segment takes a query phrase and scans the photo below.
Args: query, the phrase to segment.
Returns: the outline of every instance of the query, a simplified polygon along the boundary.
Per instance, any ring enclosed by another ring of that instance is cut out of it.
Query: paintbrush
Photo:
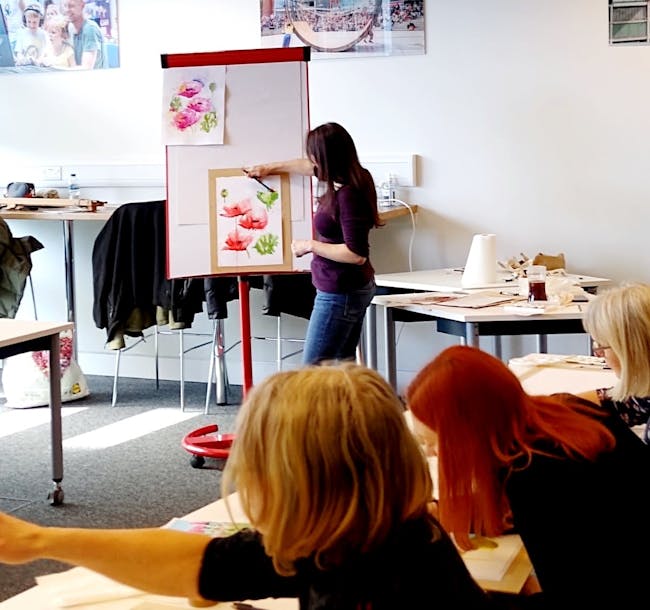
[[[274,189],[263,182],[262,180],[255,176],[249,175],[248,171],[244,169],[243,170],[247,177],[248,177],[254,180],[269,191],[270,192],[275,192],[275,189]]]

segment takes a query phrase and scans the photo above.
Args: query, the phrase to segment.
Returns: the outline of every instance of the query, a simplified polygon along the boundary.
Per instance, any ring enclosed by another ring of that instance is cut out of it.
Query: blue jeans
[[[303,364],[316,364],[324,360],[347,360],[354,359],[357,346],[360,338],[366,310],[375,295],[376,287],[373,280],[363,288],[349,293],[340,294],[336,293],[329,293],[317,290],[315,299],[306,334],[303,356]]]

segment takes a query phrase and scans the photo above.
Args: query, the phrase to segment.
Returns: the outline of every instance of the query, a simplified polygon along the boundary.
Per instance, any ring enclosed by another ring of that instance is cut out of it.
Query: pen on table
[[[243,602],[233,602],[231,606],[237,610],[266,610],[266,609],[256,606]]]
[[[270,192],[275,192],[275,189],[274,189],[263,182],[262,180],[255,176],[251,176],[247,171],[248,170],[243,170],[247,177],[248,177],[256,181]]]

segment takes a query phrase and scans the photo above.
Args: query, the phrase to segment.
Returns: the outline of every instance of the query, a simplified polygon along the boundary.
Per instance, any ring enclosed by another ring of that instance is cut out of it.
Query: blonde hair
[[[49,28],[54,28],[61,33],[64,40],[66,40],[69,38],[68,29],[68,19],[64,16],[60,14],[55,14],[46,20],[45,25],[45,29],[49,32]]]
[[[611,348],[618,359],[621,367],[620,376],[610,393],[614,400],[625,400],[632,396],[645,397],[650,395],[650,285],[639,283],[627,283],[598,294],[589,304],[583,323],[585,329],[597,343]]]
[[[352,363],[324,365],[274,374],[255,387],[246,398],[238,416],[236,438],[225,469],[222,485],[224,496],[235,489],[239,492],[242,506],[252,525],[262,533],[264,546],[279,574],[293,574],[296,559],[312,556],[320,568],[339,564],[346,554],[371,550],[381,544],[400,522],[426,514],[426,503],[432,498],[432,482],[424,453],[406,424],[400,400],[384,379],[374,371]]]

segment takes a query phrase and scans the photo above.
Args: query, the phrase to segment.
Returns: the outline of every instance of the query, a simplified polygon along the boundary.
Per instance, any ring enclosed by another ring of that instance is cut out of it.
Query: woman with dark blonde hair
[[[490,609],[493,602],[471,577],[451,539],[427,510],[433,487],[425,456],[405,423],[401,401],[378,373],[351,363],[338,366],[321,366],[273,374],[250,391],[238,415],[237,434],[224,472],[223,493],[236,489],[252,527],[222,539],[168,529],[102,530],[41,527],[0,513],[0,562],[19,563],[45,557],[85,566],[119,581],[153,593],[191,598],[195,603],[276,597],[298,597],[301,609],[338,610],[393,610],[397,608]]]
[[[325,360],[351,360],[355,358],[366,310],[375,294],[374,270],[370,261],[369,233],[372,228],[383,224],[379,217],[374,181],[369,171],[361,166],[355,145],[349,133],[339,124],[330,122],[319,126],[309,132],[306,141],[307,158],[268,163],[247,168],[246,172],[254,178],[280,172],[287,172],[316,177],[324,186],[324,192],[317,197],[318,205],[313,218],[315,239],[293,240],[292,251],[297,256],[313,254],[311,265],[312,282],[316,289],[316,295],[306,334],[303,358],[304,364],[316,364]]]
[[[462,549],[473,548],[471,534],[498,536],[513,527],[521,536],[542,589],[545,602],[552,608],[604,606],[615,608],[635,608],[644,596],[641,585],[650,570],[650,559],[638,552],[650,504],[643,482],[650,471],[650,453],[647,446],[615,416],[573,395],[532,396],[527,394],[514,374],[502,361],[479,349],[456,345],[443,351],[419,372],[406,391],[407,405],[437,451],[439,478],[438,518]]]
[[[650,443],[650,430],[648,426],[650,414],[650,284],[629,283],[601,292],[590,302],[583,321],[584,328],[593,338],[593,354],[602,357],[618,378],[613,387],[597,389],[579,395],[617,413],[628,426],[645,425],[644,441]]]

